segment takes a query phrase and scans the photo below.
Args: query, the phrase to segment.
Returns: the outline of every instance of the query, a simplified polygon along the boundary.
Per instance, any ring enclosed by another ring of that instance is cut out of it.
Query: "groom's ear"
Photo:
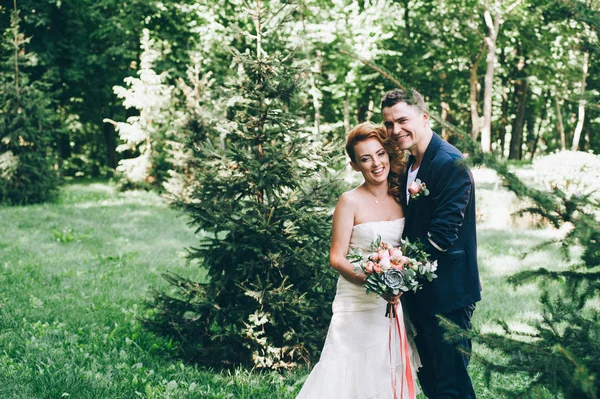
[[[429,125],[429,114],[425,112],[422,112],[422,116],[424,123],[426,126]]]

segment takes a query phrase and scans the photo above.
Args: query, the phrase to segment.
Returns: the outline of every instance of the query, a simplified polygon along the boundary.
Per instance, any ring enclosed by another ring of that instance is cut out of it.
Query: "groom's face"
[[[400,150],[407,150],[414,155],[419,151],[421,141],[427,140],[428,136],[428,115],[424,113],[417,107],[403,102],[399,102],[390,107],[383,108],[382,113],[386,130],[388,135]]]

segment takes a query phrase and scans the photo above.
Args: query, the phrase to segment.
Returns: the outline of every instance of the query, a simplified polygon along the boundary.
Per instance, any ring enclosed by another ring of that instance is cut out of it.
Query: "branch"
[[[388,79],[398,87],[404,91],[408,92],[405,86],[399,81],[393,77],[391,73],[380,67],[364,59],[359,57],[352,53],[340,47],[339,51],[344,54],[347,55],[369,67],[379,73],[383,76]]]
[[[507,8],[505,13],[508,14],[512,12],[521,2],[523,0],[517,0],[517,1]]]

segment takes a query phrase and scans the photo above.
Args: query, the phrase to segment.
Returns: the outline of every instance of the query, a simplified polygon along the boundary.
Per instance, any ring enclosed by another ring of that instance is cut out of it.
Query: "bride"
[[[355,266],[345,259],[350,247],[362,248],[363,253],[368,253],[371,242],[380,235],[382,240],[393,246],[398,246],[404,225],[404,216],[401,201],[402,193],[398,182],[404,170],[404,155],[393,152],[387,138],[385,128],[367,122],[356,126],[347,137],[346,150],[351,160],[351,167],[363,175],[364,182],[356,188],[342,194],[333,214],[333,225],[330,252],[331,265],[340,275],[335,298],[332,305],[333,314],[321,357],[304,384],[297,398],[321,399],[334,398],[355,399],[378,398],[414,399],[417,393],[407,387],[407,374],[416,382],[414,373],[419,365],[416,349],[409,349],[410,364],[399,358],[400,339],[395,329],[390,336],[390,319],[384,317],[387,304],[386,300],[372,293],[367,295],[363,286],[366,275],[355,271]],[[399,297],[385,298],[391,303],[399,303]],[[398,317],[402,320],[402,307],[398,306]]]

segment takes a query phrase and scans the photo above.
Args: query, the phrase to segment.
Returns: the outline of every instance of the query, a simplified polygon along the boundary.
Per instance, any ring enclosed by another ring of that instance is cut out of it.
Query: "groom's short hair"
[[[391,107],[398,103],[403,102],[409,105],[417,106],[422,112],[427,112],[424,100],[421,94],[412,88],[409,92],[397,88],[392,90],[385,93],[381,101],[381,110],[387,107]]]

